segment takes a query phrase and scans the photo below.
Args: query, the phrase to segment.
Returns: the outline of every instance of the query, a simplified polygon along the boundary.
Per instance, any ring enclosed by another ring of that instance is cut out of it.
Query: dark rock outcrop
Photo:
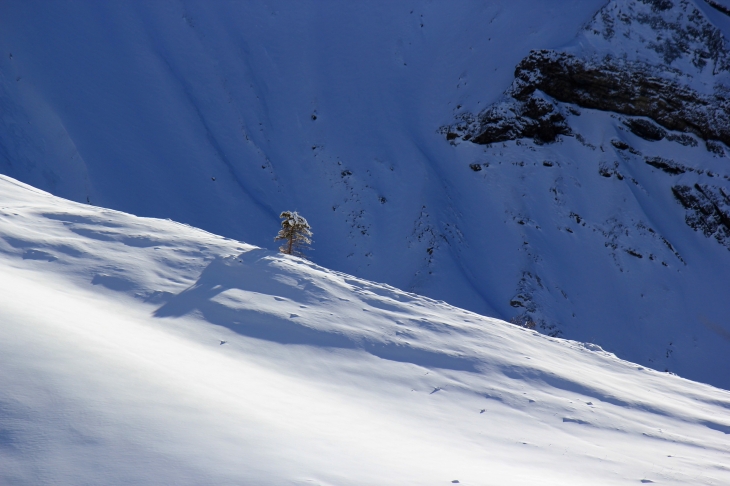
[[[695,138],[687,134],[683,133],[672,133],[667,135],[667,139],[678,143],[685,146],[697,147],[698,144]]]
[[[701,94],[689,87],[655,73],[651,66],[638,62],[625,62],[608,58],[599,61],[581,59],[567,53],[543,50],[533,52],[517,65],[511,96],[518,100],[527,98],[539,90],[559,101],[589,108],[648,118],[669,130],[694,133],[706,140],[718,140],[730,145],[730,100],[719,94],[710,96]],[[650,128],[645,121],[634,120],[631,126],[639,129],[646,136],[659,139],[666,135]]]
[[[663,157],[646,157],[645,160],[647,164],[659,169],[665,172],[670,174],[675,175],[681,174],[687,172],[688,168],[674,161],[662,158]]]
[[[687,211],[685,218],[686,223],[695,230],[701,232],[708,237],[714,237],[721,244],[725,246],[730,250],[730,194],[725,188],[707,185],[694,184],[694,186],[678,185],[672,187],[673,194]]]
[[[541,144],[555,142],[560,135],[569,135],[571,131],[566,122],[564,114],[550,101],[538,96],[528,96],[521,100],[509,99],[502,103],[493,106],[477,116],[469,114],[462,115],[458,123],[441,129],[448,141],[458,138],[478,144],[488,144],[526,138],[533,139],[536,143]]]
[[[705,0],[705,4],[706,3],[715,9],[724,14],[730,16],[730,8],[727,7],[721,4],[714,0]]]
[[[454,144],[459,139],[479,144],[531,139],[538,144],[552,143],[564,136],[572,136],[584,146],[605,152],[603,145],[592,144],[578,131],[579,123],[569,126],[580,113],[579,107],[612,113],[623,125],[618,128],[650,142],[665,140],[695,148],[702,139],[708,152],[717,157],[727,157],[730,152],[730,54],[721,31],[711,23],[691,0],[610,0],[594,17],[580,34],[577,42],[564,51],[544,50],[533,51],[516,66],[513,82],[500,101],[478,114],[461,114],[454,125],[441,127],[441,133]],[[730,193],[727,188],[690,182],[686,185],[670,186],[674,195],[686,210],[686,222],[691,227],[730,249]],[[657,156],[645,156],[626,142],[615,138],[610,140],[614,153],[628,165],[640,161],[682,180],[720,176],[688,159],[682,163]],[[599,176],[638,183],[633,177],[623,175],[619,170],[619,163],[597,154]],[[724,14],[730,11],[713,0],[704,1]],[[514,297],[510,305],[521,307],[523,300]],[[681,150],[679,156],[686,157],[687,151]]]
[[[624,121],[624,125],[628,127],[631,132],[640,137],[646,140],[653,141],[658,141],[663,139],[667,136],[667,132],[650,121],[640,118],[632,118]]]
[[[511,110],[510,116],[506,116],[498,110],[491,110],[486,112],[481,120],[484,129],[471,140],[475,143],[486,144],[521,138],[531,138],[538,143],[547,143],[554,142],[559,135],[569,135],[570,130],[565,122],[565,118],[551,102],[535,97],[528,97],[523,102],[515,104],[515,108]]]
[[[549,143],[571,133],[566,114],[577,114],[576,106],[616,113],[630,117],[624,124],[635,134],[648,140],[668,139],[686,145],[696,146],[696,139],[690,133],[706,141],[718,141],[730,146],[730,91],[725,74],[730,70],[730,54],[721,31],[710,22],[694,3],[688,0],[610,0],[594,17],[579,35],[580,48],[569,51],[540,50],[532,52],[516,66],[514,82],[501,101],[477,115],[463,114],[456,124],[440,129],[449,141],[459,138],[481,144],[528,138],[540,143]],[[705,0],[709,5],[724,12],[722,6],[713,0]]]
[[[692,133],[705,140],[716,140],[730,146],[730,99],[721,94],[707,95],[699,93],[688,86],[658,74],[649,65],[607,58],[600,60],[587,60],[562,52],[542,50],[534,51],[519,63],[515,71],[515,81],[503,100],[477,115],[463,114],[456,124],[440,129],[449,141],[458,138],[480,144],[487,144],[530,137],[538,143],[552,143],[561,135],[571,135],[571,130],[561,109],[553,100],[586,108],[601,110],[642,118],[626,119],[625,124],[634,134],[648,140],[660,140],[666,137],[684,144],[695,144],[691,136],[679,134],[668,135],[666,130]]]

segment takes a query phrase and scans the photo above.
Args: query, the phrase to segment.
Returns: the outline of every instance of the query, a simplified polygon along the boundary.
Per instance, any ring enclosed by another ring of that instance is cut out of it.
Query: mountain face
[[[486,144],[529,137],[540,143],[555,142],[557,135],[570,135],[563,112],[535,93],[541,93],[560,103],[636,117],[645,117],[672,131],[692,133],[708,143],[707,149],[723,155],[722,148],[712,142],[730,143],[730,120],[728,116],[728,74],[730,59],[721,31],[710,24],[696,7],[685,1],[675,5],[671,2],[619,2],[615,1],[603,8],[581,33],[575,44],[561,51],[534,51],[516,66],[514,84],[506,94],[506,107],[495,106],[479,115],[479,125],[464,133],[461,138],[477,143]],[[631,119],[627,124],[635,134],[650,141],[662,140],[667,134],[639,119]],[[500,111],[513,114],[514,120],[500,120]],[[692,144],[691,137],[672,138],[683,143]],[[453,140],[458,134],[447,130],[447,137]],[[464,122],[473,123],[472,117],[465,113]]]
[[[536,2],[521,0],[460,5],[388,2],[360,5],[338,2],[147,3],[57,4],[7,1],[0,6],[0,172],[66,198],[149,216],[169,218],[272,249],[281,210],[298,210],[313,226],[316,263],[531,327],[543,333],[597,344],[623,358],[723,387],[730,387],[730,329],[727,324],[730,257],[730,130],[728,122],[728,5],[723,1],[649,0]]]
[[[542,178],[552,196],[551,211],[529,203],[511,218],[527,228],[523,244],[533,258],[510,304],[520,311],[518,322],[530,322],[555,335],[578,333],[566,312],[556,320],[556,307],[571,307],[559,299],[572,300],[556,270],[542,252],[545,226],[553,225],[577,239],[582,248],[571,248],[572,258],[581,259],[577,253],[594,253],[583,261],[584,269],[600,280],[589,300],[602,300],[603,278],[592,269],[601,261],[611,260],[623,288],[633,287],[635,310],[627,313],[625,326],[605,323],[615,333],[632,333],[647,325],[668,337],[665,354],[657,350],[647,361],[672,369],[677,343],[698,342],[694,329],[711,329],[726,347],[730,334],[706,316],[710,308],[725,300],[720,295],[729,289],[726,276],[730,246],[730,131],[728,77],[730,58],[724,37],[694,2],[647,1],[612,1],[602,8],[570,44],[558,50],[534,50],[516,65],[514,81],[498,102],[477,114],[462,112],[455,124],[442,127],[441,132],[452,145],[483,145],[483,160],[469,166],[486,180],[495,177],[494,160],[522,167],[537,167],[523,172]],[[699,266],[722,268],[716,277],[700,276]],[[657,293],[665,295],[646,308],[643,299],[657,299]],[[671,289],[682,289],[675,298],[666,299]],[[525,185],[525,193],[545,190]],[[650,274],[657,276],[655,282],[643,279]],[[672,321],[683,323],[671,332]],[[612,306],[605,300],[600,306],[601,310]],[[696,293],[686,288],[690,286],[703,289]],[[692,248],[699,240],[705,249]],[[654,319],[670,308],[672,313]],[[570,273],[582,271],[574,265]],[[584,173],[592,166],[593,176]]]

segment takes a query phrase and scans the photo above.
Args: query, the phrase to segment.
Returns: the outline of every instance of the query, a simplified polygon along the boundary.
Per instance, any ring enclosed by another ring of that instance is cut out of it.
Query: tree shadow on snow
[[[225,327],[245,336],[286,345],[302,345],[348,349],[360,349],[380,358],[400,362],[410,363],[428,368],[438,368],[474,372],[479,372],[473,360],[398,344],[371,341],[359,336],[349,336],[341,332],[320,330],[307,326],[299,315],[290,311],[327,295],[325,289],[319,286],[316,280],[285,272],[273,265],[279,257],[269,258],[272,254],[266,250],[258,249],[246,252],[234,258],[216,259],[204,270],[195,284],[182,292],[173,296],[152,315],[156,317],[179,317],[192,313],[198,313],[208,322]],[[317,310],[316,303],[311,309]]]

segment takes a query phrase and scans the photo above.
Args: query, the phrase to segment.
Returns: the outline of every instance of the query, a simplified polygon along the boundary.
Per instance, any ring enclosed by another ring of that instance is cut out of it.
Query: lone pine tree
[[[294,211],[283,211],[280,216],[283,219],[281,223],[281,229],[275,238],[275,241],[280,240],[285,240],[285,243],[278,249],[283,253],[303,257],[302,250],[307,250],[312,242],[311,238],[312,234],[311,228],[306,219]]]

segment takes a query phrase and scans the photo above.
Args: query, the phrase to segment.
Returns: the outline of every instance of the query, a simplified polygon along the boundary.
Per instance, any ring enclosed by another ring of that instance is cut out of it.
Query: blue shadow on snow
[[[233,259],[216,259],[208,265],[194,285],[172,297],[154,313],[155,317],[179,317],[194,312],[200,313],[204,319],[211,323],[223,326],[245,336],[286,345],[302,345],[363,350],[382,359],[413,364],[428,368],[439,368],[463,371],[478,372],[476,361],[450,355],[397,344],[356,340],[342,333],[317,330],[295,320],[252,309],[235,309],[215,301],[215,297],[227,290],[236,289],[298,301],[307,293],[324,292],[312,281],[305,281],[295,285],[275,277],[282,272],[270,264],[275,260],[264,260],[271,252],[264,250],[254,250],[244,253]]]

